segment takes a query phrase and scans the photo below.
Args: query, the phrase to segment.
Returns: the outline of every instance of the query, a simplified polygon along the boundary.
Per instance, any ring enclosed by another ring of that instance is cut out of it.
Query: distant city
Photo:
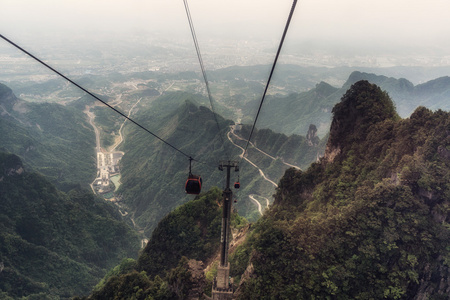
[[[155,71],[165,73],[176,73],[188,71],[199,72],[199,65],[194,46],[189,36],[183,39],[169,39],[157,35],[149,37],[131,36],[125,40],[103,37],[93,40],[83,37],[51,37],[47,39],[26,40],[21,46],[67,75],[76,76],[91,75],[103,75],[115,72],[125,74],[135,72]],[[406,52],[401,51],[388,53],[378,49],[356,47],[352,50],[343,46],[337,50],[331,45],[325,46],[291,41],[283,50],[278,63],[291,64],[308,67],[350,67],[383,68],[398,66],[418,66],[437,67],[450,66],[450,54],[435,50],[421,53],[412,49]],[[273,61],[279,41],[274,40],[268,41],[212,39],[199,42],[206,70],[214,70],[234,66],[270,65]],[[0,40],[0,81],[7,82],[18,80],[43,81],[56,77],[55,75],[5,42]]]

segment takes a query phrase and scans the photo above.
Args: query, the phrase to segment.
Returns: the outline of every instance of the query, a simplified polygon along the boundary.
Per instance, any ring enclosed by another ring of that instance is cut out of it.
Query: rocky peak
[[[319,144],[320,140],[317,135],[317,128],[314,124],[310,124],[306,137],[308,145],[311,146],[316,146]]]
[[[333,118],[330,129],[330,136],[325,153],[325,160],[332,161],[336,155],[340,153],[344,147],[349,146],[354,143],[364,140],[370,127],[379,122],[389,119],[398,119],[393,102],[386,92],[382,91],[379,87],[365,80],[361,80],[352,85],[350,89],[345,93],[341,100],[333,109]]]
[[[198,299],[202,296],[205,290],[207,284],[206,283],[206,279],[205,275],[203,271],[204,270],[204,266],[203,262],[192,259],[188,261],[189,271],[191,275],[191,288],[190,288],[187,296],[186,299],[193,299],[191,300]]]
[[[324,98],[329,96],[338,90],[338,89],[325,82],[322,81],[318,84],[316,84],[315,89],[315,91],[316,95]]]

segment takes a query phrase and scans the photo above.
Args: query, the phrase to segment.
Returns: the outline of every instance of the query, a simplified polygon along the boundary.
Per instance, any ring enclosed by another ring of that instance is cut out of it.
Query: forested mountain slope
[[[136,222],[146,229],[146,234],[150,236],[151,232],[162,217],[179,205],[188,201],[183,187],[189,172],[189,158],[178,152],[142,130],[133,126],[128,126],[125,143],[122,149],[126,155],[121,159],[122,169],[122,184],[119,191],[122,195],[124,201],[134,212]],[[159,107],[157,104],[137,117],[138,121],[175,147],[203,163],[193,162],[192,173],[203,175],[203,184],[205,188],[215,185],[219,182],[218,160],[225,156],[225,146],[231,152],[231,146],[222,142],[218,135],[225,136],[225,131],[231,123],[219,117],[222,132],[218,133],[218,129],[211,111],[204,107],[198,107],[190,101],[181,101],[177,96],[173,99],[166,97],[159,100],[174,104],[169,109],[163,105]]]
[[[269,128],[278,132],[282,132],[286,134],[303,134],[307,131],[310,124],[314,124],[319,129],[319,134],[323,137],[329,129],[330,115],[331,110],[336,100],[329,97],[340,90],[322,81],[309,91],[301,93],[294,93],[284,97],[275,96],[267,97],[261,112],[260,118],[258,124],[258,128]]]
[[[43,174],[61,189],[67,191],[79,184],[88,185],[95,177],[96,173],[95,150],[95,135],[91,125],[87,122],[86,117],[81,110],[52,103],[31,103],[18,99],[9,88],[4,85],[0,84],[0,146],[3,150],[16,154],[21,157],[25,165]]]
[[[135,257],[139,248],[139,240],[136,233],[124,223],[114,207],[97,198],[87,191],[75,189],[66,194],[58,190],[44,176],[25,171],[20,158],[12,154],[0,153],[0,266],[0,299],[9,298],[17,299],[34,295],[40,299],[52,299],[65,298],[89,292],[108,269],[116,265],[123,257]]]
[[[442,111],[433,112],[421,106],[407,119],[400,119],[389,96],[378,87],[366,81],[357,81],[347,92],[333,110],[333,118],[325,157],[303,172],[293,169],[288,170],[280,182],[273,206],[256,225],[252,236],[240,250],[239,264],[248,266],[236,296],[240,299],[309,299],[314,298],[353,299],[447,299],[450,292],[449,278],[450,244],[449,210],[450,188],[450,113]]]
[[[137,262],[129,262],[116,267],[114,272],[110,273],[87,299],[146,299],[150,296],[154,299],[185,299],[197,287],[201,294],[206,288],[206,279],[204,275],[198,277],[197,283],[193,281],[192,266],[194,261],[196,265],[205,267],[207,262],[212,260],[219,252],[222,215],[222,191],[215,187],[208,191],[179,207],[165,216],[158,224],[150,240]],[[247,225],[246,220],[233,212],[231,219],[231,225],[234,230]],[[203,274],[203,269],[197,269],[198,273]],[[212,278],[208,278],[210,285]]]

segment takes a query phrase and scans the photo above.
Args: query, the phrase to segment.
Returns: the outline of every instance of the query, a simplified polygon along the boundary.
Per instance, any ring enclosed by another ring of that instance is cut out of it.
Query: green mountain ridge
[[[189,160],[157,139],[134,127],[129,126],[125,129],[128,133],[122,149],[126,153],[121,162],[122,166],[122,184],[118,192],[122,194],[125,203],[135,212],[136,222],[140,225],[147,228],[145,232],[149,235],[161,217],[189,198],[185,195],[184,186],[188,173]],[[212,112],[204,107],[198,107],[189,101],[183,102],[177,97],[173,98],[169,96],[160,100],[167,99],[169,108],[156,108],[141,112],[142,116],[137,117],[138,122],[149,128],[159,136],[185,153],[195,154],[194,158],[199,159],[202,163],[193,162],[193,173],[200,174],[212,173],[216,170],[215,161],[210,160],[212,156],[220,157],[224,156],[224,147],[217,133],[217,129]],[[218,117],[223,131],[231,123]],[[211,178],[203,176],[203,186],[211,186]]]
[[[124,257],[135,257],[139,248],[139,240],[136,233],[124,223],[114,207],[97,198],[90,193],[81,189],[73,190],[66,194],[58,190],[40,174],[25,172],[20,158],[12,154],[0,153],[0,260],[2,267],[0,274],[0,296],[21,299],[25,297],[39,297],[39,299],[64,299],[89,292],[93,286],[104,274],[106,270],[114,266]]]
[[[281,98],[276,96],[268,97],[261,112],[258,124],[258,128],[269,128],[278,132],[282,132],[286,134],[302,134],[307,132],[310,124],[314,124],[319,130],[319,135],[323,137],[329,129],[330,115],[333,100],[329,100],[331,95],[337,93],[338,89],[333,87],[325,82],[321,82],[313,89],[309,91],[297,94],[292,94]]]
[[[400,116],[405,117],[409,116],[414,111],[417,106],[424,106],[432,110],[441,109],[446,110],[450,109],[450,105],[448,103],[448,98],[450,87],[450,77],[446,76],[440,77],[415,86],[411,82],[404,78],[397,79],[392,77],[359,72],[353,72],[350,76],[347,82],[343,85],[342,89],[347,90],[351,85],[360,80],[366,80],[379,86],[384,90],[386,90],[395,103]]]
[[[95,178],[95,135],[84,114],[79,110],[52,103],[32,103],[17,99],[10,89],[0,84],[1,89],[0,98],[0,107],[2,111],[0,119],[0,145],[4,150],[19,155],[23,160],[26,166],[45,175],[60,188],[67,191],[79,184],[86,186]]]

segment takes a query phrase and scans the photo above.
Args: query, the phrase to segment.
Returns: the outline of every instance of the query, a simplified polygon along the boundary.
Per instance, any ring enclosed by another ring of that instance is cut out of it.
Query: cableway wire
[[[225,143],[224,139],[220,133],[221,132],[220,127],[214,107],[210,89],[204,65],[199,46],[194,27],[193,21],[190,12],[187,0],[183,0],[189,24],[197,55],[205,83],[208,96],[211,107],[217,126],[222,145],[226,146],[225,145]]]
[[[142,129],[156,138],[181,154],[192,160],[199,162],[199,161],[193,158],[189,155],[184,152],[158,136],[146,128],[124,114],[98,97],[94,94],[72,80],[55,69],[35,56],[18,45],[7,38],[0,34],[0,37],[4,40],[24,53],[32,58],[52,71],[80,89],[89,95],[102,103],[137,126]]]
[[[241,163],[244,158],[247,151],[248,145],[249,147],[250,140],[254,131],[258,117],[260,113],[270,82],[279,56],[289,27],[292,17],[298,0],[294,0],[291,9],[288,19],[286,23],[284,31],[277,51],[272,67],[268,80],[266,84],[265,88],[255,119],[249,136],[246,145],[244,152],[242,155],[241,161]]]

